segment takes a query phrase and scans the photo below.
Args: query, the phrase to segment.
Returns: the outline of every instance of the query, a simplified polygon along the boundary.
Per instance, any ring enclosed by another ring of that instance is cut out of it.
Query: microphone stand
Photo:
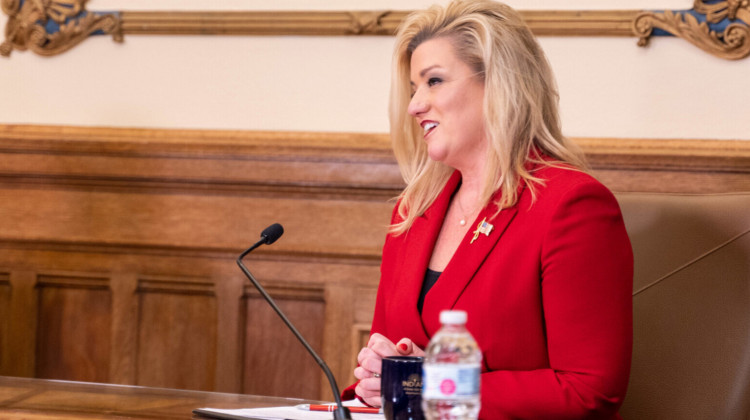
[[[327,365],[317,354],[284,314],[271,297],[264,289],[245,266],[242,261],[244,257],[260,245],[273,242],[276,238],[270,239],[263,234],[261,240],[245,251],[238,257],[237,264],[246,276],[269,304],[307,350],[323,370],[330,384],[337,407],[333,412],[333,416],[334,420],[350,420],[351,416],[348,408],[342,405],[340,393],[332,373]]]

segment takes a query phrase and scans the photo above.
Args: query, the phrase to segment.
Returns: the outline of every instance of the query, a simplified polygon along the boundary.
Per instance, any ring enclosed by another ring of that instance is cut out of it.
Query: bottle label
[[[423,384],[422,397],[429,399],[456,399],[473,398],[479,395],[480,371],[480,364],[423,364]]]

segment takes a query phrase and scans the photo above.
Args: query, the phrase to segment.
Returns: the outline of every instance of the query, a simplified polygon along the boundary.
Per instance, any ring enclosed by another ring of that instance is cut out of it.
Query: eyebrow
[[[429,71],[434,68],[439,67],[439,65],[438,64],[434,64],[420,71],[419,75],[421,76],[419,77],[424,77],[425,74]]]
[[[441,66],[437,64],[433,64],[433,65],[427,67],[420,71],[419,76],[423,78],[424,77],[426,73],[435,68],[437,68]],[[413,86],[416,84],[412,81],[410,81],[410,85]]]

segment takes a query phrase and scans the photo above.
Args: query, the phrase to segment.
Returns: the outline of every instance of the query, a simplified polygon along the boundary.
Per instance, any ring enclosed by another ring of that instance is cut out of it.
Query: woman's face
[[[487,146],[483,108],[484,86],[482,79],[465,63],[456,56],[453,46],[449,39],[443,37],[431,39],[420,44],[411,55],[410,76],[413,95],[408,108],[408,112],[424,130],[424,140],[426,141],[430,158],[462,171],[480,167],[484,161]]]

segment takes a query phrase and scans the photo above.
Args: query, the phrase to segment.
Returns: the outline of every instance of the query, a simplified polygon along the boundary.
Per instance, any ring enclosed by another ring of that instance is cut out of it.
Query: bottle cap
[[[441,324],[465,324],[467,320],[467,313],[462,310],[445,310],[440,312],[440,320]]]

